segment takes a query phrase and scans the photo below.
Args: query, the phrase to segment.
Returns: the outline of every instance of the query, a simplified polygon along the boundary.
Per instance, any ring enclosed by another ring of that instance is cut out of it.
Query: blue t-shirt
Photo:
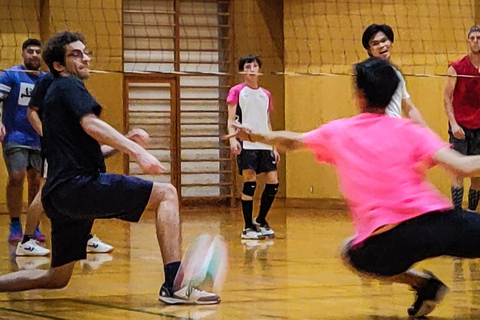
[[[40,144],[39,136],[31,125],[27,117],[27,112],[31,94],[36,82],[43,77],[45,73],[41,71],[38,75],[26,72],[24,66],[20,65],[4,71],[0,76],[0,92],[7,96],[3,104],[3,114],[2,121],[6,130],[6,135],[3,141],[4,144],[8,143],[11,144],[39,148]]]

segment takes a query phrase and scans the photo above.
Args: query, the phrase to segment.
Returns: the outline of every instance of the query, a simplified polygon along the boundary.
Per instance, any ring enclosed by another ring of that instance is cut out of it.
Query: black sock
[[[259,214],[256,221],[260,224],[266,224],[266,217],[271,206],[272,205],[275,198],[276,192],[277,194],[279,184],[278,183],[276,184],[266,184],[265,189],[262,194]]]
[[[253,212],[253,200],[243,200],[242,198],[242,207],[245,224],[245,229],[254,227],[253,226],[252,218]]]
[[[23,237],[23,239],[21,243],[23,244],[29,241],[29,240],[34,238],[34,236],[33,235],[29,235],[25,234]]]
[[[171,290],[173,289],[174,281],[180,267],[180,261],[176,261],[178,262],[173,262],[168,264],[164,266],[165,279],[165,283],[168,289]]]
[[[471,188],[469,189],[468,200],[468,209],[476,212],[480,197],[480,192],[479,190],[475,190]]]
[[[14,218],[11,218],[11,224],[16,223],[20,223],[20,218],[18,217]]]
[[[456,209],[462,209],[463,197],[464,188],[462,187],[451,187],[452,201],[455,208]]]
[[[90,233],[89,232],[88,239],[89,240],[93,238],[93,235]]]

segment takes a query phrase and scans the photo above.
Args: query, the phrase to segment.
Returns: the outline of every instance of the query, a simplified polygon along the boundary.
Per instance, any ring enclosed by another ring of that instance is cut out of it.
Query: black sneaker
[[[262,233],[256,226],[252,226],[252,227],[244,229],[243,230],[241,237],[242,239],[249,240],[258,240],[263,239],[266,237]]]
[[[413,288],[416,292],[416,299],[414,303],[408,310],[408,314],[413,317],[422,317],[432,312],[435,308],[438,303],[440,303],[449,290],[449,288],[429,271],[424,271],[428,276],[428,280],[424,284],[417,288]]]
[[[263,236],[270,238],[274,237],[275,232],[270,228],[267,222],[266,222],[263,224],[257,222],[257,218],[254,218],[253,223],[259,229]]]

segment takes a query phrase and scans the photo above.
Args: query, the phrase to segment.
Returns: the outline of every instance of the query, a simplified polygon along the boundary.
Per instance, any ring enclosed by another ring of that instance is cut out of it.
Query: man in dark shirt
[[[35,197],[33,201],[30,205],[27,211],[27,218],[23,240],[17,244],[16,256],[39,256],[48,255],[50,251],[39,244],[34,236],[34,230],[39,223],[44,210],[41,201],[41,190]],[[42,123],[44,108],[44,98],[49,87],[54,79],[52,73],[47,73],[41,80],[37,82],[31,93],[31,97],[28,108],[27,116],[32,126],[40,136],[41,142],[43,137]],[[87,253],[107,253],[113,250],[112,246],[103,242],[97,237],[90,234],[87,246]],[[128,133],[126,137],[142,145],[141,139],[144,134],[148,136],[143,130],[135,129]],[[42,160],[43,162],[41,174],[41,184],[43,187],[47,173],[47,163],[45,159],[45,149],[42,145]],[[105,158],[115,154],[116,150],[106,146],[102,146],[102,152]]]
[[[180,266],[180,230],[178,200],[176,189],[169,183],[155,183],[128,176],[107,174],[100,144],[104,144],[128,154],[134,158],[143,172],[150,174],[160,174],[165,170],[157,159],[136,143],[126,138],[109,125],[98,118],[102,108],[89,93],[82,80],[89,78],[89,63],[91,59],[86,51],[83,35],[64,31],[50,39],[43,53],[44,60],[55,78],[49,87],[44,99],[43,128],[43,142],[49,167],[48,177],[42,192],[42,203],[52,227],[52,259],[50,271],[38,270],[21,271],[0,277],[0,292],[25,290],[43,288],[64,288],[70,280],[75,262],[86,258],[86,246],[94,219],[116,218],[131,222],[137,222],[146,208],[156,210],[156,224],[157,236],[164,264],[165,281],[160,290],[159,300],[169,304],[214,304],[220,302],[220,298],[216,295],[187,286],[174,288],[174,280]]]

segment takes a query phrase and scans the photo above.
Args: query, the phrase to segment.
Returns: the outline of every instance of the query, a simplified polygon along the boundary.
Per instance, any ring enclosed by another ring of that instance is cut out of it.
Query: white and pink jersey
[[[257,132],[270,132],[269,121],[269,111],[273,109],[271,95],[269,91],[261,87],[254,89],[243,83],[231,88],[227,98],[227,104],[230,105],[237,104],[237,110],[236,112],[238,121],[247,127]],[[272,150],[272,147],[258,142],[251,142],[243,141],[243,148],[249,150]]]

